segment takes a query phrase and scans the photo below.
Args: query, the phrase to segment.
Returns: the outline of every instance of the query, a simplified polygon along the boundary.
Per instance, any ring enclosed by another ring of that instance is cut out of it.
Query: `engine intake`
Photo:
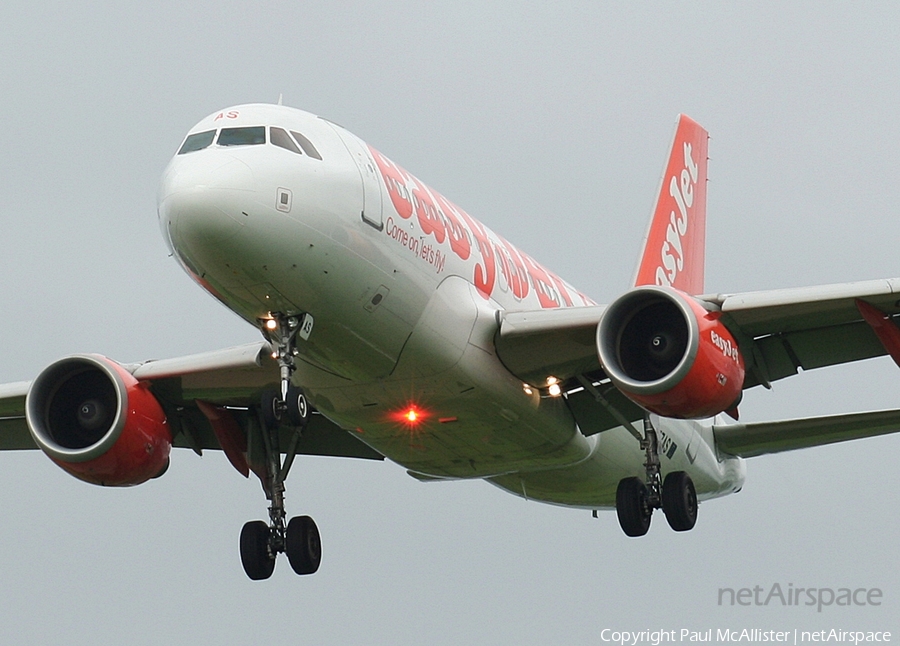
[[[74,355],[57,361],[41,372],[32,384],[26,398],[26,418],[33,440],[58,465],[72,475],[89,483],[113,486],[126,486],[139,484],[162,473],[168,464],[172,440],[164,412],[146,385],[141,383],[117,363],[98,355]]]
[[[600,362],[614,385],[635,402],[654,413],[668,417],[688,419],[711,417],[732,407],[741,395],[744,377],[744,364],[735,339],[720,321],[718,312],[709,312],[691,297],[671,288],[648,286],[634,289],[613,302],[605,312],[598,327],[597,343]]]

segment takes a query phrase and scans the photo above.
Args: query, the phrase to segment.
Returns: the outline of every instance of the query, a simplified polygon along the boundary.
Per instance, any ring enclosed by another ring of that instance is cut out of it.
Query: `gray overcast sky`
[[[608,302],[629,286],[676,116],[685,111],[711,132],[707,273],[707,291],[729,292],[898,276],[900,227],[900,13],[895,4],[558,2],[532,8],[516,2],[217,2],[185,3],[3,3],[0,7],[0,277],[0,382],[27,379],[64,354],[94,350],[124,361],[182,355],[256,340],[257,334],[196,287],[167,255],[154,212],[157,178],[189,127],[212,111],[243,102],[278,100],[326,116],[356,133],[599,301]],[[0,454],[0,643],[88,644],[243,643],[286,638],[289,643],[596,644],[602,629],[717,628],[892,630],[900,638],[900,555],[898,436],[751,460],[743,493],[702,505],[696,530],[676,535],[659,516],[645,539],[625,539],[614,517],[527,503],[480,482],[420,484],[395,465],[308,458],[299,460],[288,483],[288,511],[314,515],[323,534],[324,556],[319,574],[299,579],[282,560],[269,582],[250,583],[239,565],[237,539],[242,522],[266,515],[261,487],[237,476],[222,454],[177,452],[165,478],[130,490],[105,490],[74,481],[38,452]],[[741,415],[752,420],[897,407],[900,371],[887,359],[797,376],[745,397]],[[718,608],[717,589],[775,584],[803,587],[879,587],[885,592],[878,608]]]

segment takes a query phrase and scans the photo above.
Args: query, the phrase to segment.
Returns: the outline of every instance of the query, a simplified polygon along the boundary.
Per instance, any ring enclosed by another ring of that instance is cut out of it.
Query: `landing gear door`
[[[700,443],[703,441],[697,429],[692,425],[690,432],[691,435],[690,440],[685,450],[685,453],[691,465],[695,462],[699,448]]]
[[[379,230],[383,229],[382,202],[381,185],[374,160],[364,143],[358,138],[342,128],[329,122],[342,141],[355,162],[362,181],[364,201],[361,216],[363,221]]]

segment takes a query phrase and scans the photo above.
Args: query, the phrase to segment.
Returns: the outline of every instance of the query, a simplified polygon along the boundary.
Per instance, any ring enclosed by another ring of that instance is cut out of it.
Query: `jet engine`
[[[735,406],[742,392],[744,377],[744,362],[734,337],[719,319],[719,312],[708,312],[698,301],[683,293],[667,287],[645,286],[633,289],[612,303],[605,312],[598,327],[597,342],[600,361],[607,375],[616,387],[637,404],[661,416],[688,419],[712,417]]]
[[[26,398],[26,420],[34,441],[53,461],[70,474],[89,483],[110,486],[127,486],[140,484],[163,473],[168,465],[172,436],[162,408],[148,388],[117,363],[98,355],[72,355],[51,364],[33,381]]]

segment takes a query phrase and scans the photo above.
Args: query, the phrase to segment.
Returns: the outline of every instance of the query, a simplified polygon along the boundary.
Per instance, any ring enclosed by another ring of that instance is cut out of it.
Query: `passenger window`
[[[273,145],[278,146],[298,154],[302,154],[301,151],[284,129],[276,127],[270,127],[270,141]]]
[[[177,154],[179,155],[195,151],[201,150],[209,146],[213,141],[215,134],[215,130],[210,130],[199,133],[192,134],[187,137]]]
[[[252,145],[265,144],[266,139],[264,126],[250,127],[223,128],[220,133],[217,142],[219,146],[231,146]]]
[[[322,160],[321,156],[311,141],[301,134],[295,131],[290,131],[300,146],[307,155],[318,160]]]

